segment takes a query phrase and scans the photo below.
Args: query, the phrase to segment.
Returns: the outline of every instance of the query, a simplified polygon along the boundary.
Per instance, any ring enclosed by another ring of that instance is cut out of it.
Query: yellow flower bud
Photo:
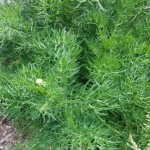
[[[42,79],[38,78],[37,80],[36,78],[36,84],[40,86],[44,84],[44,81]]]

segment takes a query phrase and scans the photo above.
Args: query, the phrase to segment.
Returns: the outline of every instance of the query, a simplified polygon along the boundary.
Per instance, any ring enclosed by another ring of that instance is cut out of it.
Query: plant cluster
[[[0,113],[8,113],[10,117],[22,132],[26,132],[30,139],[29,142],[18,145],[18,149],[45,150],[50,148],[56,150],[127,150],[135,146],[129,146],[128,142],[140,148],[145,150],[150,139],[149,117],[150,111],[150,27],[150,3],[146,0],[100,0],[28,0],[16,1],[11,3],[0,5],[0,104]]]

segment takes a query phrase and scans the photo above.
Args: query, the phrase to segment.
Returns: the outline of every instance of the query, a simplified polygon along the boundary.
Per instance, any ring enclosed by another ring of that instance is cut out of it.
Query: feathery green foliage
[[[147,118],[150,112],[150,42],[150,26],[150,2],[145,0],[139,0],[135,1],[131,0],[66,0],[41,0],[37,1],[33,0],[17,1],[17,0],[9,4],[0,5],[0,99],[0,113],[9,113],[8,117],[14,121],[20,132],[26,132],[29,137],[29,141],[25,141],[19,144],[15,149],[20,149],[39,150],[37,149],[72,150],[127,150],[131,148],[127,143],[130,135],[132,135],[140,149],[145,149],[150,139],[149,121]],[[43,80],[42,84],[35,83],[38,78]]]

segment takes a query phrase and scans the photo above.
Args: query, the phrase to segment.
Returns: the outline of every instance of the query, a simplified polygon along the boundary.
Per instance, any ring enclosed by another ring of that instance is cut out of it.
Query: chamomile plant
[[[30,137],[28,142],[19,144],[17,149],[29,149],[33,150],[42,149],[50,149],[93,150],[126,150],[130,149],[135,141],[139,148],[144,149],[149,146],[149,125],[150,99],[150,82],[149,78],[150,74],[150,42],[149,37],[150,27],[149,2],[146,0],[128,0],[124,1],[94,0],[41,0],[37,1],[33,0],[19,1],[17,0],[9,4],[0,5],[0,104],[0,113],[7,114],[9,118],[13,121],[22,132],[26,131],[28,136]],[[130,136],[130,146],[128,145]]]

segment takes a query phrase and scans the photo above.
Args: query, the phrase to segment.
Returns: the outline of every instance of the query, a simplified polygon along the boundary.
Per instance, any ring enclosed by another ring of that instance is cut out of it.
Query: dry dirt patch
[[[16,129],[15,129],[10,121],[6,119],[6,116],[0,116],[0,150],[8,150],[9,148],[15,146],[18,142],[19,144],[19,140],[18,136],[19,137]]]

